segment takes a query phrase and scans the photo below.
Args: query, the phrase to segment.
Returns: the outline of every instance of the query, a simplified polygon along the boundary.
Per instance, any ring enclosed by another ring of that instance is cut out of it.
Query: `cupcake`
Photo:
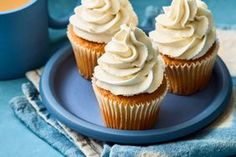
[[[208,9],[206,4],[200,0],[173,0],[171,6],[162,8],[164,9],[164,13],[156,17],[156,29],[149,34],[149,35],[153,42],[154,46],[158,48],[166,65],[166,74],[169,81],[170,87],[170,92],[181,95],[188,95],[196,92],[207,86],[212,74],[212,71],[219,47],[219,43],[216,37],[216,29],[215,29],[211,13]]]
[[[68,27],[67,35],[72,45],[78,69],[82,76],[83,76],[87,79],[90,79],[92,75],[94,67],[97,65],[97,60],[104,52],[104,48],[106,44],[110,41],[113,35],[119,31],[120,25],[125,24],[132,24],[136,26],[138,22],[137,17],[129,1],[127,0],[93,0],[95,1],[87,0],[82,0],[81,5],[75,8],[75,14],[70,17],[70,23]]]
[[[116,129],[135,130],[139,130],[150,129],[155,125],[158,118],[158,114],[160,109],[160,104],[166,94],[168,88],[164,73],[165,68],[164,61],[159,57],[157,52],[153,49],[151,41],[141,29],[132,26],[122,25],[120,30],[105,47],[105,52],[98,60],[98,66],[95,67],[94,72],[94,76],[92,80],[93,88],[98,101],[103,119],[107,127]]]

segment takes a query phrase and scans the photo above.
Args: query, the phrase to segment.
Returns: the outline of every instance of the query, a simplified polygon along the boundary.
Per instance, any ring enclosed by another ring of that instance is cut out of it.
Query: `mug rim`
[[[25,4],[25,5],[22,6],[18,8],[11,10],[1,12],[0,10],[0,15],[4,15],[14,13],[25,9],[35,3],[37,0],[30,0],[30,2]]]

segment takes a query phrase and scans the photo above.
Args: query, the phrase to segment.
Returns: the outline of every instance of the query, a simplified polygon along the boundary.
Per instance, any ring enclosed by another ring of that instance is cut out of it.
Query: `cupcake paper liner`
[[[70,42],[72,46],[74,54],[76,61],[77,66],[80,73],[83,77],[89,80],[90,80],[93,74],[94,69],[97,64],[97,62],[98,58],[105,52],[101,52],[101,50],[93,49],[93,47],[91,46],[87,48],[87,47],[83,45],[83,43],[79,43],[76,38],[77,38],[73,31],[72,25],[68,25],[67,31],[67,35]],[[85,43],[87,45],[91,43],[88,41],[86,41],[90,43]],[[102,44],[101,46],[103,46]],[[92,43],[91,44],[92,46]],[[96,46],[97,48],[97,45]]]
[[[71,43],[74,53],[77,65],[78,68],[80,73],[83,77],[87,79],[91,79],[91,78],[93,74],[94,68],[97,64],[97,62],[98,58],[103,54],[98,52],[97,52],[91,49],[85,48],[84,47],[79,45],[80,44],[74,44],[71,40]]]
[[[167,64],[166,67],[166,73],[169,84],[169,91],[176,94],[183,95],[189,95],[194,93],[206,87],[212,75],[212,71],[216,58],[219,47],[219,43],[217,42],[212,54],[207,57],[206,58],[196,62],[180,64]]]
[[[160,108],[160,105],[167,91],[166,91],[159,97],[153,100],[145,102],[146,103],[136,104],[124,104],[120,102],[113,100],[101,95],[96,89],[96,85],[93,85],[94,90],[98,101],[101,113],[104,121],[107,127],[116,129],[129,130],[142,130],[149,129],[155,126],[156,122],[157,122]]]

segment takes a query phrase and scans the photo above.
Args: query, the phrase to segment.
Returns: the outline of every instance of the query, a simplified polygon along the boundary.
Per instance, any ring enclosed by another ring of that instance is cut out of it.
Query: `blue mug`
[[[48,13],[48,9],[47,0],[32,0],[26,4],[22,7],[12,10],[4,12],[0,12],[0,80],[12,79],[19,77],[24,76],[25,72],[29,70],[37,68],[41,66],[46,62],[49,57],[49,37],[48,28],[50,27],[56,29],[66,28],[68,22],[68,18],[56,19],[52,18]]]

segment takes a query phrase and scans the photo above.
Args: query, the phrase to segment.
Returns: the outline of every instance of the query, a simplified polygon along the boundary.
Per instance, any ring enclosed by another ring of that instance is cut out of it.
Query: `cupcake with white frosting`
[[[136,26],[138,22],[137,17],[129,1],[127,0],[82,0],[81,5],[75,8],[75,14],[70,17],[70,22],[67,34],[73,48],[78,68],[80,72],[86,79],[90,79],[92,75],[94,67],[97,65],[97,60],[104,52],[104,48],[106,44],[110,41],[113,35],[119,31],[120,25],[125,24],[132,24]]]
[[[156,123],[158,116],[160,105],[167,91],[167,82],[164,74],[165,66],[163,60],[158,56],[158,52],[153,49],[151,41],[141,29],[133,26],[122,25],[120,30],[105,47],[105,52],[98,60],[98,66],[95,67],[94,72],[94,77],[92,80],[93,87],[99,104],[104,121],[107,127],[119,129],[134,130],[140,130],[152,128]]]
[[[149,34],[150,38],[153,40],[153,44],[158,48],[163,58],[166,65],[166,71],[167,77],[169,81],[170,87],[170,91],[174,93],[182,95],[186,95],[191,94],[205,87],[208,83],[211,77],[213,67],[217,54],[219,48],[219,44],[216,38],[216,31],[211,13],[208,9],[206,4],[200,0],[173,0],[171,6],[167,7],[164,7],[164,13],[156,17],[156,29]]]

